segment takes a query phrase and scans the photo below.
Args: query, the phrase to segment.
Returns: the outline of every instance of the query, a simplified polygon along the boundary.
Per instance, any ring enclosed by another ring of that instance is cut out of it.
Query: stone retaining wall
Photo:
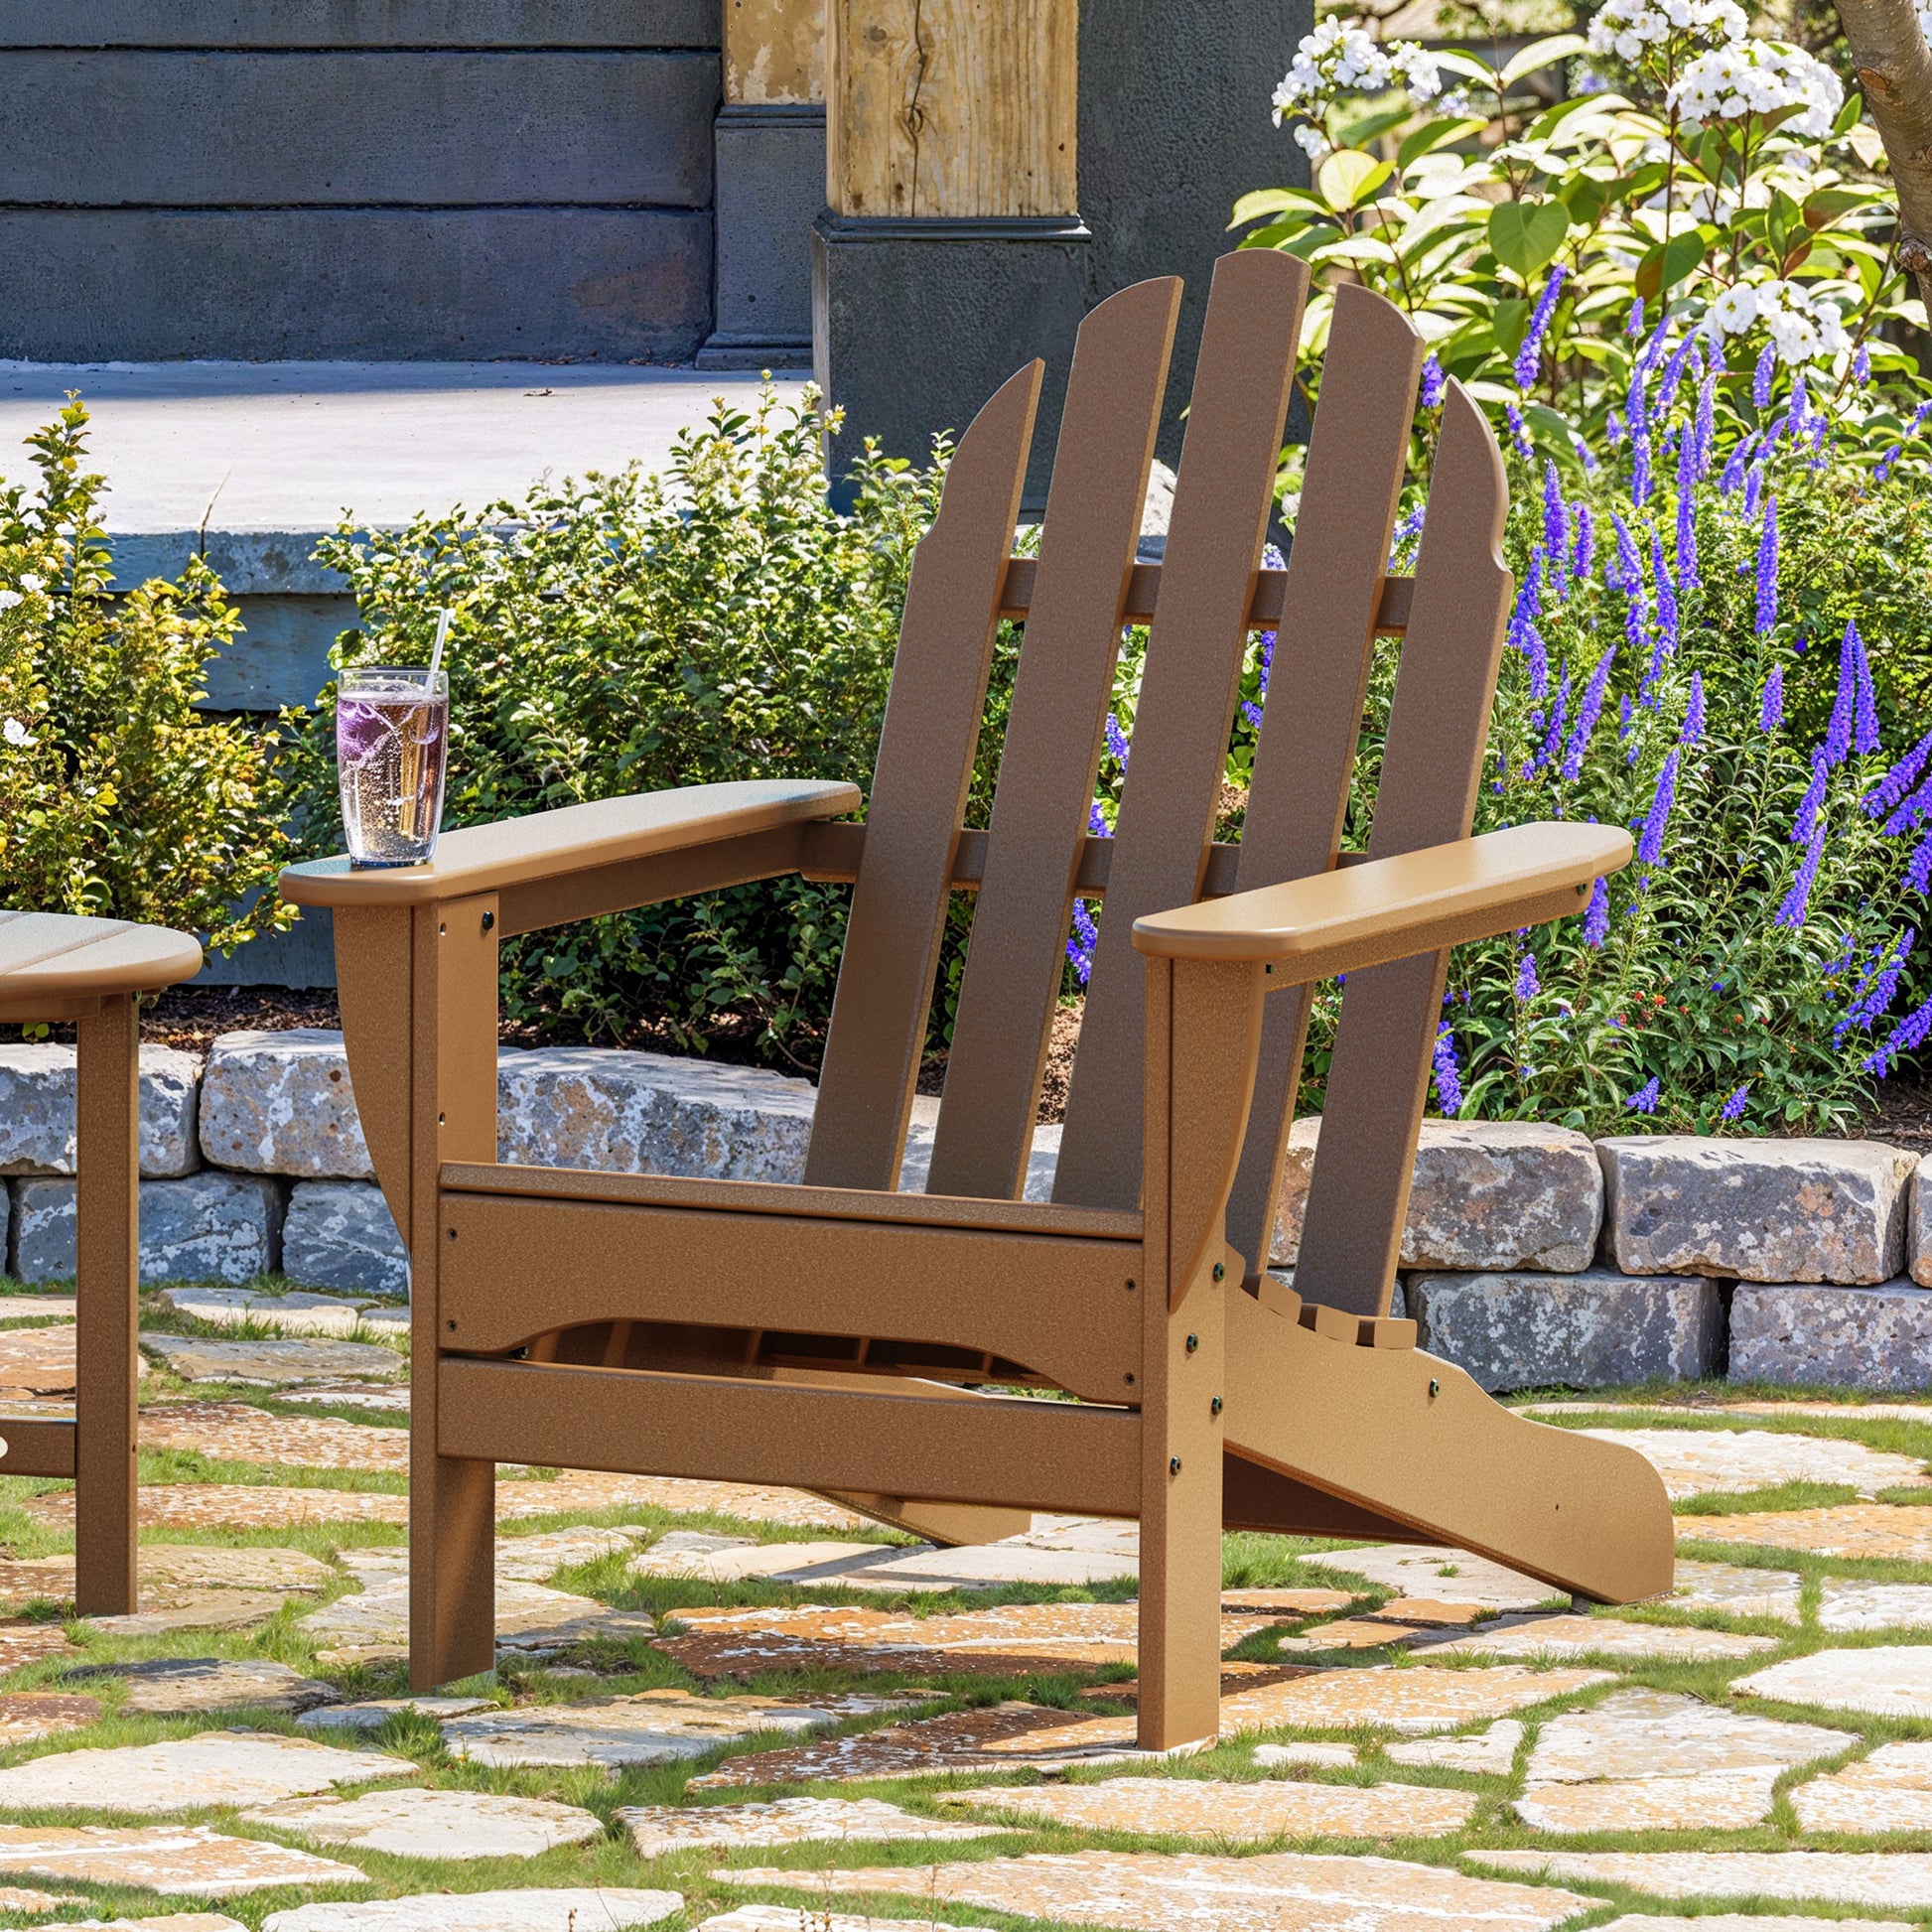
[[[1426,1345],[1497,1389],[1721,1376],[1899,1391],[1932,1387],[1932,1162],[1871,1142],[1587,1136],[1531,1123],[1431,1123],[1425,1124],[1401,1254],[1402,1296]],[[299,1030],[223,1035],[207,1057],[146,1046],[141,1066],[142,1277],[233,1280],[278,1268],[301,1286],[406,1296],[407,1263],[368,1163],[339,1033]],[[551,1047],[499,1053],[500,1158],[537,1165],[784,1181],[801,1177],[815,1095],[808,1083],[768,1071],[640,1052]],[[9,1274],[32,1283],[65,1278],[73,1270],[73,1053],[68,1046],[14,1044],[0,1053],[0,1226]],[[1295,1127],[1270,1265],[1292,1279],[1320,1122]],[[916,1101],[900,1185],[923,1186],[937,1103]],[[1060,1130],[1036,1130],[1027,1194],[1049,1195]]]

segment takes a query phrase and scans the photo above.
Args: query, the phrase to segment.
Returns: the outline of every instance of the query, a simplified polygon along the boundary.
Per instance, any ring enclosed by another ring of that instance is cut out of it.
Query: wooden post
[[[76,1608],[82,1615],[127,1614],[136,1610],[136,1522],[135,1501],[138,1234],[138,1069],[135,999],[125,994],[103,999],[99,1011],[78,1021],[76,1345]]]
[[[1076,152],[1078,0],[830,0],[830,109],[827,204],[839,215],[996,218],[1073,215],[1077,207]]]

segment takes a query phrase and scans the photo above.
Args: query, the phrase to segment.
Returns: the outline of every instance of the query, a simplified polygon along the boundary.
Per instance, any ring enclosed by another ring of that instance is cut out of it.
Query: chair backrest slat
[[[1254,249],[1221,258],[1213,277],[1118,823],[1107,900],[1087,996],[1054,1184],[1055,1201],[1133,1208],[1140,1200],[1146,965],[1131,947],[1131,925],[1140,915],[1191,901],[1198,895],[1212,832],[1287,408],[1310,275],[1305,263],[1274,250]]]
[[[1012,548],[1042,374],[1037,360],[1011,378],[981,410],[957,447],[934,524],[917,545],[868,810],[868,831],[851,906],[804,1178],[811,1184],[891,1189],[897,1181],[924,1036],[955,853],[983,717],[1001,591]]]
[[[1393,304],[1360,287],[1338,288],[1312,430],[1236,871],[1236,891],[1252,890],[1326,871],[1335,865],[1358,742],[1393,528],[1407,458],[1425,344]],[[1306,1036],[1311,989],[1294,989],[1268,1000],[1249,1130],[1228,1213],[1227,1239],[1257,1275],[1265,1264]]]
[[[934,1194],[1017,1197],[1024,1179],[1046,1052],[1062,975],[1062,950],[1085,834],[1181,292],[1177,277],[1126,288],[1091,312],[1078,333],[1027,620],[926,1189]]]
[[[1369,841],[1370,857],[1389,857],[1469,835],[1513,583],[1500,554],[1507,488],[1500,452],[1479,407],[1453,382],[1446,397],[1411,616],[1396,686]],[[1296,1288],[1304,1299],[1369,1316],[1386,1312],[1395,1272],[1449,956],[1438,952],[1349,975],[1344,993],[1296,1271]]]

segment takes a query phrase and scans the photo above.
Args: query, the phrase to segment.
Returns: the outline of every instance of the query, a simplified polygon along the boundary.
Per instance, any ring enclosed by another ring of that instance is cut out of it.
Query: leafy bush
[[[291,917],[270,890],[286,849],[269,748],[246,726],[198,713],[209,660],[231,639],[238,622],[213,574],[196,559],[176,583],[150,582],[121,598],[110,597],[111,559],[100,521],[101,478],[84,472],[86,412],[74,401],[30,440],[39,485],[0,483],[0,891],[12,905],[163,923],[204,932],[209,945],[224,950]]]
[[[638,472],[535,487],[524,500],[416,521],[403,532],[341,530],[319,553],[349,581],[360,619],[337,649],[336,664],[425,661],[439,607],[452,607],[450,826],[662,787],[777,775],[870,780],[912,549],[935,510],[945,452],[923,473],[867,449],[857,463],[853,513],[839,516],[826,503],[816,398],[791,411],[767,391],[753,415],[719,409],[702,430],[683,433],[661,477]],[[787,878],[519,938],[504,947],[505,1018],[608,1042],[635,1037],[639,1027],[698,1050],[721,1032],[754,1030],[759,1048],[808,1068],[816,1062],[843,935],[847,889]],[[340,850],[332,689],[323,693],[291,753],[307,851]]]

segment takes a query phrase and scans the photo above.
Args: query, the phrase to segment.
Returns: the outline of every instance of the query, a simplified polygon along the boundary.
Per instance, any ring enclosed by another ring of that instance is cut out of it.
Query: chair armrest
[[[442,834],[434,861],[417,867],[355,871],[344,855],[286,868],[279,879],[280,896],[292,903],[343,908],[390,907],[433,903],[612,867],[849,813],[862,803],[858,786],[836,781],[760,780],[684,787],[602,800]]]
[[[1150,915],[1135,922],[1133,940],[1137,950],[1155,957],[1271,964],[1279,985],[1301,984],[1555,919],[1583,909],[1594,879],[1621,869],[1631,857],[1632,839],[1620,828],[1593,824],[1533,823]]]

